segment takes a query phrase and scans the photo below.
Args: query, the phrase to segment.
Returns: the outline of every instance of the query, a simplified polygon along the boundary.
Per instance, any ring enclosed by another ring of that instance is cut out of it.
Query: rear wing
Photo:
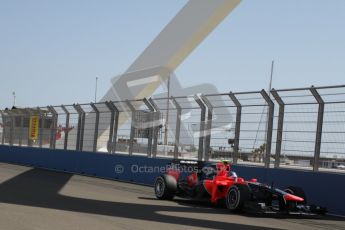
[[[170,164],[171,167],[177,169],[188,169],[188,171],[200,171],[204,166],[206,162],[204,161],[190,160],[178,159],[174,159]],[[193,169],[195,170],[192,170]]]

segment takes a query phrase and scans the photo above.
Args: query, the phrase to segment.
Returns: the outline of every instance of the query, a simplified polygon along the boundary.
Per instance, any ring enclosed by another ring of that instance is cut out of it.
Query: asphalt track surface
[[[99,230],[122,229],[146,229],[174,229],[234,229],[238,230],[257,229],[291,229],[295,230],[328,229],[336,230],[341,229],[345,230],[345,219],[330,217],[316,217],[262,216],[229,213],[226,209],[213,207],[209,205],[178,199],[174,201],[159,201],[154,198],[153,189],[150,187],[120,182],[50,171],[0,163],[0,229],[9,230],[45,230],[56,229],[77,230],[95,229]]]

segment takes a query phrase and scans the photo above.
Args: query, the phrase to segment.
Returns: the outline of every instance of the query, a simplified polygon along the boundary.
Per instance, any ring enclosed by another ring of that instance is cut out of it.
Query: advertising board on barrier
[[[29,139],[32,140],[36,140],[38,139],[39,129],[39,116],[32,116],[30,117],[29,130]]]

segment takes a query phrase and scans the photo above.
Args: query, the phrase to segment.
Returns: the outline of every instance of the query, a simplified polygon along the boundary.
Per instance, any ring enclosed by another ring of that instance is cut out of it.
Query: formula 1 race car
[[[289,186],[283,190],[276,188],[272,185],[268,185],[258,182],[257,179],[251,179],[247,181],[240,177],[233,171],[231,171],[231,165],[227,162],[220,162],[216,163],[195,161],[175,160],[168,168],[166,173],[156,178],[154,186],[155,195],[158,199],[167,200],[171,200],[175,196],[192,199],[209,201],[214,204],[219,204],[224,206],[231,211],[243,211],[267,213],[272,212],[322,214],[327,213],[326,208],[306,204],[306,195],[301,187]]]

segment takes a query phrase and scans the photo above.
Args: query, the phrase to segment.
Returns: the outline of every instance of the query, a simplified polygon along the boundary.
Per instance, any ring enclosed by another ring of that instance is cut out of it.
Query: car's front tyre
[[[226,206],[228,210],[233,211],[239,211],[243,210],[243,209],[245,202],[250,200],[250,191],[247,185],[243,184],[235,184],[229,188],[226,198]]]

